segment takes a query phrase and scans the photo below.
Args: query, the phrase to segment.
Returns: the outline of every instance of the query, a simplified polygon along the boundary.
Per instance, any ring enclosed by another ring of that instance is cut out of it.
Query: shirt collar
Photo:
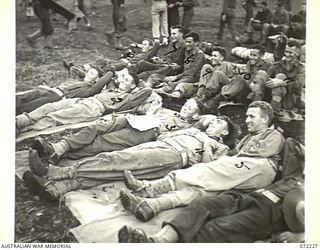
[[[186,50],[186,52],[185,50],[186,54],[191,55],[195,55],[198,51],[199,50],[196,46],[193,50],[189,51]]]
[[[223,143],[223,141],[222,137],[218,136],[211,136],[213,137],[209,137],[217,141],[218,142]]]
[[[184,46],[185,44],[184,40],[180,40],[177,42],[172,44],[177,48],[180,48]]]
[[[288,66],[288,62],[284,60],[281,60],[280,63],[282,66],[286,68]],[[296,66],[300,65],[300,61],[298,60],[295,61],[295,62],[291,64],[292,63],[289,63],[295,67],[298,67]]]

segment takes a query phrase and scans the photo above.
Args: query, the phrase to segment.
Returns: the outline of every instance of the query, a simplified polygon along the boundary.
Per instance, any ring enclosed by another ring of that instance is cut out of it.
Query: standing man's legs
[[[228,25],[232,38],[237,42],[241,41],[239,39],[239,38],[236,33],[235,28],[235,10],[231,9],[229,11],[228,9],[227,19]]]
[[[222,40],[224,29],[226,22],[227,21],[223,19],[223,16],[225,15],[221,14],[220,19],[219,32],[218,30],[217,38],[218,40]]]
[[[188,31],[190,30],[190,26],[193,18],[195,14],[194,7],[192,6],[188,7],[186,5],[183,9],[183,14],[182,25],[185,30]]]
[[[245,10],[246,12],[245,20],[244,25],[245,29],[248,25],[250,20],[253,16],[253,5],[250,3],[249,2],[246,6]]]
[[[170,30],[170,27],[177,25],[180,23],[179,9],[178,7],[174,7],[172,8],[168,8],[168,26]]]
[[[118,1],[116,1],[118,0],[114,1],[113,6],[113,10],[112,17],[114,28],[114,33],[117,33],[119,29],[118,22],[119,14],[119,10]]]
[[[49,12],[48,6],[47,8],[45,1],[38,0],[34,0],[32,4],[33,4],[33,8],[35,13],[39,19],[40,21],[40,29],[31,34],[27,36],[27,40],[30,42],[32,42],[37,38],[43,36],[47,37],[49,35],[53,34],[53,28],[51,24]]]
[[[153,2],[151,9],[152,25],[152,31],[153,39],[158,42],[160,42],[160,12],[158,4],[158,2]]]
[[[163,9],[160,13],[160,26],[162,41],[163,44],[166,45],[168,44],[168,39],[169,35],[168,28],[168,19],[167,4],[165,4]]]

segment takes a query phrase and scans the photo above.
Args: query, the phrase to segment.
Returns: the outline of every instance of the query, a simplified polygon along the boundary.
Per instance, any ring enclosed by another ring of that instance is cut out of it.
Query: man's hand
[[[164,78],[164,81],[169,82],[175,81],[177,78],[177,76],[168,76]]]
[[[224,20],[224,23],[227,19],[227,15],[226,14],[222,14],[221,18],[223,22]]]
[[[249,86],[252,91],[253,92],[257,92],[260,88],[259,84],[254,84],[256,83],[252,82],[249,84]]]
[[[180,69],[180,65],[176,63],[173,63],[169,64],[170,68],[171,66],[173,70],[177,70]]]
[[[287,86],[288,84],[288,82],[277,78],[272,78],[274,79],[271,79],[265,83],[265,86],[268,88],[283,87]]]
[[[164,63],[164,61],[160,58],[156,56],[154,57],[152,57],[151,60],[153,63],[158,64]]]
[[[83,66],[86,72],[87,71],[91,68],[91,65],[89,64],[84,64]]]
[[[162,106],[162,99],[160,95],[159,97],[158,97],[150,103],[150,105],[146,112],[146,114],[150,115],[151,114],[155,114]]]
[[[294,243],[303,242],[304,240],[304,233],[294,233],[288,231],[281,233],[277,235],[276,235],[275,239],[276,237],[277,242],[290,243]]]

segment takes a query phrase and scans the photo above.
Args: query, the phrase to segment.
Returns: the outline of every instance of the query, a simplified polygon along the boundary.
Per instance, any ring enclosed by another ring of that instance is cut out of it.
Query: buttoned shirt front
[[[198,48],[196,48],[190,51],[185,51],[183,68],[183,72],[181,74],[177,75],[178,79],[180,79],[185,76],[195,77],[199,79],[200,77],[200,75],[201,69],[205,62],[205,56],[203,52]]]

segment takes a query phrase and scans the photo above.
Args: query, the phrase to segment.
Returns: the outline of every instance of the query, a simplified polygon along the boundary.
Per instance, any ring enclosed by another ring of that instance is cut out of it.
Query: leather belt
[[[260,190],[256,190],[255,192],[260,193],[266,197],[270,200],[275,203],[276,203],[281,199],[276,195],[271,192],[271,191],[263,189],[258,189]]]
[[[61,99],[65,99],[67,97],[65,95],[60,89],[56,88],[52,88],[52,89],[57,95],[61,97]]]
[[[175,148],[179,152],[181,156],[182,162],[183,167],[187,165],[189,161],[188,159],[188,155],[187,153],[180,144],[175,141],[174,139],[170,138],[166,138],[162,140],[164,142]]]
[[[104,113],[106,109],[105,108],[103,104],[100,100],[96,98],[92,98],[92,101],[99,106],[101,113]]]

